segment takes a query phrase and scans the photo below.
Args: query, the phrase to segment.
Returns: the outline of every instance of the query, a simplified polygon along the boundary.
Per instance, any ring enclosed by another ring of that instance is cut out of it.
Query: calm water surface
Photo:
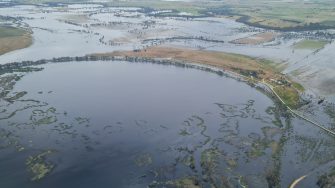
[[[287,187],[294,179],[304,175],[312,169],[317,169],[305,183],[316,185],[318,174],[317,167],[326,172],[332,162],[333,140],[310,125],[298,119],[286,119],[278,113],[272,100],[262,93],[246,84],[233,79],[194,69],[146,63],[108,62],[88,62],[84,63],[65,63],[44,65],[45,70],[29,73],[16,73],[4,75],[0,79],[8,78],[14,75],[25,75],[18,81],[8,79],[5,83],[14,83],[13,87],[0,102],[1,145],[0,156],[0,187],[148,187],[174,187],[180,183],[190,182],[201,187],[241,187],[245,185],[252,187],[267,187],[278,178],[282,187]],[[329,157],[319,158],[319,150],[326,150],[330,153]],[[306,166],[303,161],[308,159],[310,163]]]
[[[265,173],[263,159],[246,162],[248,157],[245,153],[249,150],[253,141],[264,136],[261,129],[265,127],[276,127],[272,122],[275,118],[264,111],[274,103],[263,94],[245,84],[232,79],[197,70],[150,64],[134,64],[123,62],[96,62],[92,63],[67,63],[46,65],[44,71],[29,73],[16,83],[12,92],[28,91],[26,95],[7,106],[7,111],[1,114],[3,118],[20,108],[14,116],[0,120],[4,130],[12,134],[7,137],[25,149],[12,152],[9,146],[1,152],[1,169],[7,169],[10,173],[1,174],[2,184],[6,187],[25,186],[38,187],[71,187],[75,186],[86,187],[96,186],[101,187],[113,186],[120,187],[141,187],[156,181],[164,181],[187,177],[197,177],[201,181],[203,174],[212,174],[205,169],[205,160],[200,158],[207,151],[214,151],[218,154],[210,157],[226,159],[218,168],[225,169],[234,168],[234,170],[225,170],[227,175],[235,177],[235,173],[250,173],[254,172]],[[34,175],[27,167],[27,157],[35,156],[46,151],[53,151],[43,157],[43,162],[54,165],[51,173],[40,181],[30,182]],[[271,161],[271,151],[264,153],[265,161]],[[260,168],[253,168],[257,164]],[[227,163],[232,163],[230,168]]]

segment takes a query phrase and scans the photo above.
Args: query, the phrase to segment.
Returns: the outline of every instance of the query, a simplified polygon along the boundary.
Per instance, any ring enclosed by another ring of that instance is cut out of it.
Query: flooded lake
[[[1,79],[3,90],[11,90],[1,99],[1,128],[0,187],[111,187],[174,187],[181,184],[189,184],[195,187],[220,187],[224,186],[239,187],[267,187],[281,178],[282,187],[286,187],[295,179],[309,172],[310,178],[305,182],[315,184],[318,178],[318,170],[330,168],[335,152],[334,142],[330,136],[302,120],[286,117],[266,95],[243,82],[227,77],[195,69],[146,63],[112,62],[87,62],[83,63],[68,63],[50,64],[43,66],[44,70],[31,73],[15,73],[3,75]],[[302,161],[309,160],[308,166]]]

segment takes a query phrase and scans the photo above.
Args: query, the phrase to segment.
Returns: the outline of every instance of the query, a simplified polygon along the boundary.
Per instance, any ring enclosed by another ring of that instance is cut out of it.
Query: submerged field
[[[250,25],[272,29],[281,30],[313,30],[331,28],[335,28],[335,15],[334,10],[335,6],[332,0],[320,1],[308,1],[308,2],[301,0],[290,1],[264,0],[257,0],[235,1],[231,0],[225,1],[211,1],[210,3],[201,1],[173,1],[173,3],[166,1],[157,1],[143,0],[137,1],[132,0],[128,1],[114,1],[106,4],[114,6],[146,7],[161,10],[173,10],[176,12],[158,14],[161,16],[180,15],[180,13],[185,13],[190,16],[206,16],[210,15],[223,16],[228,16],[239,21]]]

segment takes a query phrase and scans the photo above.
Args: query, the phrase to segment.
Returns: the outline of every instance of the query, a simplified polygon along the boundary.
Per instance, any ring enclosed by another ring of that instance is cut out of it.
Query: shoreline
[[[319,123],[306,117],[297,110],[297,106],[291,106],[285,98],[275,89],[279,86],[274,86],[266,81],[265,79],[259,80],[225,68],[216,66],[210,64],[193,62],[185,60],[178,60],[170,58],[137,57],[133,56],[133,57],[125,55],[120,57],[120,52],[112,52],[112,54],[104,55],[100,54],[96,54],[88,55],[80,57],[67,57],[55,58],[47,60],[28,61],[9,63],[0,66],[0,75],[5,73],[22,72],[30,72],[43,70],[43,68],[30,67],[32,66],[41,65],[51,63],[57,63],[91,61],[123,61],[133,63],[148,63],[168,65],[172,65],[178,67],[187,68],[191,68],[216,74],[220,76],[224,76],[243,82],[261,92],[269,97],[273,101],[275,105],[279,105],[279,108],[282,109],[287,110],[288,113],[301,119],[317,127],[331,135],[335,137],[335,131],[331,130]],[[300,91],[297,94],[300,101]]]
[[[299,108],[300,94],[305,89],[300,84],[295,82],[286,75],[283,74],[275,68],[273,62],[268,60],[255,58],[239,54],[211,51],[194,50],[182,48],[163,47],[159,46],[135,51],[117,51],[109,53],[92,54],[96,56],[122,56],[140,58],[162,58],[188,62],[212,66],[227,71],[233,72],[246,77],[252,82],[256,82],[265,81],[270,84],[275,86],[277,92],[283,90],[280,95],[291,108]]]
[[[302,85],[298,90],[295,86],[300,84],[296,83],[291,80],[285,75],[276,70],[272,66],[270,61],[262,59],[258,59],[243,55],[220,52],[192,50],[179,48],[157,47],[138,51],[117,51],[108,53],[94,54],[77,57],[62,57],[50,59],[43,59],[35,61],[30,61],[14,62],[0,65],[0,72],[13,71],[20,68],[35,65],[39,65],[49,63],[65,62],[72,61],[96,61],[101,60],[106,61],[110,60],[113,61],[117,60],[135,62],[151,62],[161,64],[176,64],[179,66],[190,66],[193,64],[203,65],[202,69],[213,72],[209,67],[214,67],[219,70],[219,74],[223,74],[222,71],[228,72],[243,76],[249,82],[253,84],[264,81],[276,87],[276,92],[281,91],[285,92],[278,92],[288,106],[294,109],[298,108],[301,100],[300,95],[302,91]]]

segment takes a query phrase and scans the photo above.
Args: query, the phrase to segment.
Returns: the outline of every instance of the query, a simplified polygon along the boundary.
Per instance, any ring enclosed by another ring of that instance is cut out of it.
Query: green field
[[[300,41],[293,46],[294,49],[303,49],[316,50],[321,49],[327,44],[329,43],[327,41],[317,40],[303,40],[301,41]]]
[[[229,7],[231,14],[241,15],[240,21],[244,22],[248,24],[257,26],[270,28],[284,30],[308,30],[322,28],[335,28],[335,2],[332,0],[314,0],[309,1],[299,0],[286,1],[274,0],[249,0],[239,1],[227,0],[225,4]]]
[[[0,55],[1,55],[14,50],[25,48],[31,45],[33,41],[32,36],[30,32],[21,28],[16,28],[8,26],[0,26]]]
[[[26,32],[25,30],[18,28],[11,27],[7,26],[0,26],[0,38],[11,37],[21,36],[25,34]]]
[[[151,0],[129,0],[123,1],[114,0],[107,4],[111,6],[131,6],[148,7],[156,9],[172,9],[178,12],[186,12],[196,16],[206,16],[210,15],[217,16],[236,16],[237,20],[244,23],[255,26],[280,30],[310,30],[326,28],[335,28],[335,4],[333,0],[312,0],[308,1],[300,0],[285,1],[277,0],[247,0],[205,1],[195,1],[189,2],[175,1],[171,2],[167,1]]]

